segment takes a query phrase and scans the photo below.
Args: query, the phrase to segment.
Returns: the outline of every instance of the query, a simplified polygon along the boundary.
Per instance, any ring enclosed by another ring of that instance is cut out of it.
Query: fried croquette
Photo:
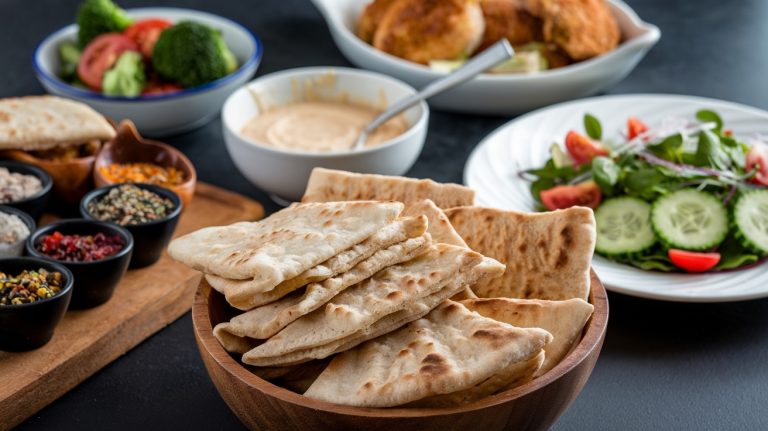
[[[540,20],[529,13],[520,6],[518,0],[479,0],[485,22],[485,32],[478,51],[482,51],[503,38],[507,39],[512,45],[522,45],[530,42],[542,40],[541,24]]]
[[[388,53],[417,63],[426,64],[433,60],[454,60],[468,57],[479,45],[483,36],[485,25],[481,9],[478,0],[395,0],[385,13],[375,33],[373,43],[374,47]]]
[[[584,60],[607,52],[615,48],[620,41],[621,35],[617,22],[605,0],[525,0],[525,7],[529,12],[543,21],[543,36],[545,41],[554,43],[574,60]]]
[[[375,0],[367,5],[360,17],[358,24],[357,31],[358,37],[368,43],[372,43],[375,32],[381,20],[389,8],[396,0]]]

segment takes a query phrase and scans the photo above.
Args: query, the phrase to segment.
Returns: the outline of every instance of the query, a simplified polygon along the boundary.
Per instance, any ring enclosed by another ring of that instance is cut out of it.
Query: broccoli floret
[[[121,32],[127,28],[132,22],[131,18],[127,15],[125,11],[115,4],[110,0],[86,0],[80,6],[78,11],[77,22],[79,28],[78,35],[78,43],[80,48],[84,48],[89,42],[100,34],[112,32]]]
[[[166,79],[175,81],[186,87],[191,87],[203,84],[223,77],[234,71],[237,67],[237,61],[226,45],[221,35],[217,30],[196,22],[182,21],[162,32],[154,48],[152,62],[155,71]]]
[[[133,51],[125,51],[118,59],[114,66],[109,70],[105,72],[102,82],[103,93],[107,95],[116,96],[136,97],[141,94],[146,82],[146,77],[144,69],[144,65],[141,54]]]

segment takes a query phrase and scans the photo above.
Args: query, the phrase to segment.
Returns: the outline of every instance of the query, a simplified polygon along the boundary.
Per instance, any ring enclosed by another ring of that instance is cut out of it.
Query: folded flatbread
[[[377,175],[373,174],[360,174],[343,171],[319,168],[314,168],[310,176],[302,202],[316,202],[364,200],[399,201],[407,205],[427,199],[431,199],[438,207],[445,208],[474,205],[474,191],[464,186],[456,184],[441,184],[428,179],[414,179],[402,177]]]
[[[366,341],[386,334],[408,323],[421,318],[444,301],[454,296],[465,288],[466,284],[472,284],[482,279],[500,276],[504,271],[504,265],[490,258],[484,257],[482,262],[467,272],[459,274],[449,283],[438,291],[420,299],[408,303],[405,308],[385,316],[371,325],[341,339],[316,347],[292,352],[278,358],[281,364],[290,365],[298,364],[315,359],[322,359],[334,354],[348,350]],[[251,347],[255,346],[259,343],[252,343]],[[238,342],[243,342],[241,337]],[[248,345],[243,343],[243,347]]]
[[[78,102],[53,96],[28,96],[17,98],[8,98],[0,100],[0,149],[15,149],[28,151],[49,149],[59,146],[77,145],[94,140],[108,140],[114,138],[116,134],[115,130],[103,116],[85,104]]]
[[[519,328],[481,316],[452,301],[446,301],[426,316],[394,332],[367,342],[334,358],[304,395],[312,398],[339,404],[366,407],[392,407],[432,396],[457,392],[473,387],[513,364],[523,362],[536,357],[551,338],[550,333],[538,328]]]
[[[175,259],[202,272],[232,279],[253,279],[249,290],[230,295],[234,297],[246,297],[254,293],[267,291],[361,242],[397,218],[403,208],[403,204],[395,202],[339,202],[303,204],[284,209],[259,222],[240,222],[228,226],[204,228],[171,241],[168,252]]]
[[[464,247],[468,247],[466,243],[453,227],[450,222],[444,211],[439,207],[430,199],[427,199],[406,205],[402,215],[405,216],[416,216],[423,215],[427,217],[428,221],[428,231],[436,243],[442,243],[460,246]]]
[[[408,404],[408,407],[420,407],[437,408],[464,405],[497,393],[517,387],[533,379],[536,373],[543,364],[545,357],[544,348],[537,355],[528,360],[514,363],[483,381],[469,388],[455,392],[428,397]]]
[[[402,215],[423,215],[427,217],[429,222],[428,231],[432,236],[433,240],[438,243],[445,243],[464,247],[468,247],[462,238],[454,229],[444,211],[429,199],[420,201],[407,205]],[[477,296],[468,285],[464,290],[456,294],[452,299],[459,300],[477,298]]]
[[[580,299],[573,299],[561,301],[533,300],[501,298],[480,298],[460,302],[469,309],[487,317],[519,327],[529,328],[534,327],[545,329],[553,335],[553,341],[545,347],[546,359],[536,375],[542,375],[558,364],[567,354],[576,342],[581,339],[581,333],[594,308],[590,303]]]
[[[297,276],[282,282],[274,288],[265,292],[257,292],[260,280],[233,280],[209,274],[205,277],[213,288],[224,294],[228,301],[233,307],[243,310],[247,310],[273,302],[310,283],[324,280],[349,270],[381,249],[406,240],[406,239],[421,236],[427,230],[427,219],[424,215],[416,217],[405,217],[398,219],[384,227],[368,238],[322,263],[305,271]]]
[[[481,262],[484,256],[465,248],[443,244],[429,246],[426,252],[411,260],[402,264],[391,266],[368,279],[343,291],[323,307],[295,321],[264,343],[243,355],[243,362],[251,365],[264,366],[285,365],[286,361],[280,358],[289,353],[324,345],[351,335],[371,325],[386,315],[405,309],[410,303],[440,290],[452,280]]]
[[[400,243],[378,251],[372,256],[359,263],[352,269],[320,283],[309,284],[304,292],[283,298],[273,303],[258,307],[243,314],[234,317],[229,322],[221,323],[214,328],[214,335],[221,340],[228,335],[261,339],[269,338],[295,320],[319,308],[348,287],[363,281],[386,267],[407,261],[422,253],[431,243],[428,233],[419,237],[408,239]]]
[[[579,207],[549,212],[532,214],[477,207],[462,207],[445,210],[452,225],[472,249],[508,265],[503,277],[472,286],[472,290],[480,297],[502,297],[562,300],[573,298],[587,299],[590,283],[590,265],[595,243],[595,220],[591,209]]]

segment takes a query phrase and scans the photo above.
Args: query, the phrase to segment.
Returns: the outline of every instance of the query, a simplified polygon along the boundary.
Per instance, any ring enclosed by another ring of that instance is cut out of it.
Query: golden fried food
[[[479,45],[482,39],[485,27],[482,12],[478,0],[396,0],[385,13],[374,36],[373,46],[378,49],[401,58],[419,63],[426,64],[433,60],[456,60],[470,55]]]
[[[541,21],[519,6],[519,0],[479,0],[485,21],[485,30],[483,39],[477,51],[481,51],[505,37],[512,45],[519,45],[542,40]]]
[[[357,36],[367,43],[372,43],[375,33],[381,20],[389,8],[396,0],[375,0],[367,5],[360,17],[357,29]]]
[[[545,41],[554,43],[574,60],[584,60],[607,52],[613,49],[618,45],[621,35],[617,22],[605,0],[525,0],[525,7],[529,12],[543,21],[543,35]]]

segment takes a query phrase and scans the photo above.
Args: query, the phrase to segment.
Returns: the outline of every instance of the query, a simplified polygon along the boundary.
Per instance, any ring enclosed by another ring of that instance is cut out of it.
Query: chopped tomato
[[[168,27],[173,26],[171,22],[164,19],[152,18],[154,19],[147,19],[135,22],[124,31],[124,35],[133,40],[140,47],[140,51],[144,57],[151,58],[154,47],[162,31]]]
[[[768,186],[768,147],[762,145],[756,144],[751,147],[746,156],[746,170],[748,171],[753,169],[756,170],[755,176],[751,178],[752,183]]]
[[[645,132],[649,130],[647,126],[641,121],[635,117],[629,117],[627,121],[627,126],[628,130],[627,135],[630,140]]]
[[[583,206],[595,209],[599,205],[602,200],[602,193],[598,185],[593,181],[587,181],[579,184],[558,186],[540,192],[540,197],[542,202],[548,210],[565,209],[574,206]]]
[[[594,142],[589,138],[574,131],[570,131],[566,137],[566,147],[571,157],[576,165],[586,164],[598,156],[608,156],[609,152],[607,149]]]
[[[183,87],[177,84],[153,82],[149,82],[145,87],[142,94],[147,95],[155,95],[162,94],[171,93],[183,90]]]
[[[677,249],[669,249],[668,254],[669,258],[673,264],[684,271],[693,273],[704,272],[713,269],[719,262],[722,256],[718,253],[711,253],[695,252]]]
[[[126,51],[138,51],[139,49],[135,42],[123,35],[118,33],[107,33],[99,36],[94,39],[86,46],[78,64],[77,73],[81,80],[92,89],[97,91],[101,91],[102,81],[104,73],[112,67],[120,56]]]

